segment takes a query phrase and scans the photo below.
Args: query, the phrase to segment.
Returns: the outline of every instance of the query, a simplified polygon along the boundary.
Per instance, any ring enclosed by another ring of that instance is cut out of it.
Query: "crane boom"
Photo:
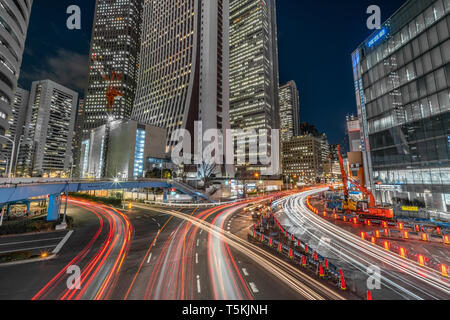
[[[347,201],[349,197],[348,184],[348,177],[344,167],[344,162],[341,154],[341,150],[340,145],[337,145],[338,154],[340,167],[343,184],[345,200]]]

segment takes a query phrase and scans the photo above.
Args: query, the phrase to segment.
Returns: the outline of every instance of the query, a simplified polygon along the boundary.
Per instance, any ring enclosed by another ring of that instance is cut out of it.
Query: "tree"
[[[199,178],[203,181],[205,189],[206,188],[208,188],[209,184],[209,183],[214,175],[217,171],[218,167],[216,163],[211,163],[203,161],[198,167],[198,172]]]
[[[242,181],[243,185],[243,194],[245,198],[247,191],[247,187],[250,181],[252,181],[256,179],[259,179],[260,175],[260,173],[258,172],[254,172],[247,170],[247,168],[243,166],[239,166],[236,173],[236,178],[238,181]]]

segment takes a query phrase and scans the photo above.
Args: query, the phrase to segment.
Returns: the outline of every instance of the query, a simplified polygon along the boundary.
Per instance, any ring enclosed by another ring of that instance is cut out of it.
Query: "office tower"
[[[291,81],[279,87],[279,94],[280,116],[280,136],[282,142],[290,140],[294,136],[298,136],[300,133],[300,126],[299,93],[295,81]]]
[[[450,41],[449,37],[450,17],[450,0],[424,0],[422,1],[408,1],[371,36],[366,40],[353,52],[352,57],[358,115],[360,119],[363,157],[367,186],[373,190],[378,201],[393,203],[408,203],[420,201],[427,208],[448,212],[450,208],[450,106],[449,98],[450,72]]]
[[[290,140],[283,143],[283,158],[282,162],[283,166],[283,174],[290,179],[294,179],[294,182],[300,181],[301,182],[315,182],[323,176],[324,170],[324,158],[327,156],[324,153],[324,144],[323,137],[316,137],[312,135],[304,135],[302,136],[295,136]]]
[[[361,152],[362,147],[361,144],[361,131],[359,119],[353,115],[351,115],[346,117],[347,129],[347,133],[349,140],[350,152]]]
[[[271,130],[280,128],[279,120],[278,67],[276,9],[275,0],[230,0],[230,116],[232,129],[252,129],[257,130],[266,129]],[[259,165],[248,169],[265,171],[263,166]],[[269,151],[273,142],[269,140]],[[254,140],[255,136],[250,138]]]
[[[17,86],[12,105],[12,113],[9,122],[9,128],[5,136],[15,142],[15,148],[13,158],[12,168],[16,168],[15,167],[18,151],[20,145],[23,141],[23,126],[24,128],[26,114],[29,101],[29,91],[23,89]],[[8,165],[11,157],[12,147],[11,144],[7,144],[3,151],[8,157]],[[2,168],[6,171],[6,165]]]
[[[22,163],[19,162],[23,175],[51,176],[57,176],[68,175],[70,171],[72,163],[72,148],[76,109],[78,101],[78,93],[71,90],[50,80],[42,80],[33,82],[30,96],[25,125],[24,142],[20,150]]]
[[[218,129],[224,132],[229,126],[228,45],[228,0],[208,1],[204,0],[184,1],[166,0],[168,1],[148,1],[144,3],[141,53],[139,79],[132,118],[138,121],[167,129],[167,153],[174,145],[172,136],[176,129],[187,129],[193,138],[198,139],[198,135],[209,129]],[[195,134],[194,121],[201,121],[203,132]]]
[[[143,0],[97,0],[93,25],[90,54],[89,73],[85,96],[83,135],[88,135],[89,131],[106,123],[108,118],[121,119],[128,119],[131,115],[135,95],[138,72],[138,63],[140,44],[140,35],[142,8]],[[121,75],[121,79],[112,83],[123,96],[116,98],[112,112],[107,110],[107,101],[106,92],[110,83],[102,77],[111,78],[114,71]]]
[[[166,139],[166,129],[153,126],[141,124],[133,120],[118,120],[110,122],[109,135],[109,140],[105,139],[107,132],[106,124],[100,127],[91,131],[90,137],[82,142],[81,157],[81,174],[83,178],[119,178],[124,179],[141,178],[145,177],[145,173],[151,168],[155,159],[160,159],[162,164],[165,157]],[[109,144],[105,148],[105,143]],[[104,151],[108,154],[103,155]],[[107,159],[106,163],[103,159]]]
[[[78,104],[76,115],[75,124],[75,131],[73,137],[73,158],[74,168],[73,177],[80,177],[80,170],[79,166],[80,162],[80,151],[83,139],[84,107],[85,103],[85,99],[79,99]]]
[[[10,118],[12,115],[12,106],[15,98],[14,94],[16,90],[18,81],[29,21],[32,4],[32,0],[0,0],[0,44],[1,42],[0,51],[0,136],[7,134],[9,138],[13,135],[7,133],[9,126]],[[5,151],[0,144],[0,172],[6,168],[6,164],[11,158],[12,144],[7,140],[0,138],[0,143],[7,147]]]

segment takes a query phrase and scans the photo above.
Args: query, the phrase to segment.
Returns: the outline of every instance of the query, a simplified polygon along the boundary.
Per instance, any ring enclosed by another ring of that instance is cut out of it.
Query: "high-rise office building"
[[[88,83],[86,88],[83,121],[83,135],[87,136],[89,131],[104,124],[111,115],[116,119],[126,119],[131,116],[136,88],[138,73],[142,8],[143,0],[97,0],[96,4],[91,43]],[[112,111],[107,110],[107,98],[105,94],[108,88],[108,81],[104,80],[102,75],[110,78],[113,72],[121,74],[121,80],[113,84],[123,96],[116,99]]]
[[[27,112],[25,124],[24,141],[20,149],[20,159],[18,165],[21,171],[22,175],[36,175],[59,176],[64,173],[68,174],[72,163],[72,148],[76,109],[78,101],[78,93],[54,82],[50,80],[39,81],[33,82]]]
[[[12,135],[7,133],[9,126],[10,118],[13,114],[12,109],[12,105],[15,99],[14,94],[16,90],[18,81],[29,21],[33,0],[0,0],[0,44],[0,78],[0,135],[8,134],[9,139]],[[4,150],[0,144],[0,167],[6,168],[6,163],[10,161],[12,146],[9,141],[0,138],[0,143],[9,145]]]
[[[17,86],[12,105],[12,113],[9,122],[9,128],[5,136],[15,142],[15,147],[14,154],[12,157],[13,161],[12,166],[13,169],[15,167],[18,151],[20,145],[23,141],[23,137],[25,120],[26,115],[29,101],[29,91],[23,89]],[[7,144],[3,150],[8,157],[8,164],[11,160],[12,144]],[[2,167],[0,162],[0,170],[7,171],[6,165]]]
[[[324,161],[329,153],[324,150],[324,141],[323,137],[316,137],[312,135],[305,135],[303,136],[295,136],[290,140],[283,143],[283,174],[288,177],[296,181],[307,182],[313,181],[314,182],[323,177],[325,161]]]
[[[280,128],[279,111],[280,113],[278,89],[279,84],[278,75],[278,60],[277,37],[276,10],[275,0],[230,0],[230,116],[232,129],[239,129],[244,130],[253,129],[257,131],[263,129],[271,130]],[[249,166],[250,170],[259,170],[264,171],[263,167],[257,167]],[[273,142],[269,140],[269,151]],[[255,136],[249,138],[255,141]]]
[[[173,145],[172,136],[176,129],[187,129],[194,139],[194,121],[202,122],[203,131],[210,129],[218,129],[224,131],[229,128],[228,41],[228,11],[228,0],[211,1],[207,0],[184,1],[169,0],[165,1],[148,1],[144,2],[141,56],[138,86],[132,118],[142,122],[167,129],[167,153]]]
[[[360,119],[363,157],[367,185],[373,189],[378,201],[410,203],[417,200],[423,203],[426,207],[443,211],[450,211],[450,62],[450,0],[422,0],[420,1],[408,1],[371,36],[353,52],[352,57],[358,115]]]
[[[280,117],[280,137],[282,142],[287,141],[300,134],[300,114],[299,97],[299,93],[295,81],[289,81],[289,82],[279,87],[279,95]]]

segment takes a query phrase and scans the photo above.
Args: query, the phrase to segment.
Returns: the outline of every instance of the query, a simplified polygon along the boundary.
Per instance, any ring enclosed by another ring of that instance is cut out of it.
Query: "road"
[[[342,295],[324,285],[319,281],[301,272],[282,259],[276,257],[247,241],[248,226],[253,225],[253,221],[240,213],[247,204],[239,203],[231,205],[226,205],[206,210],[176,211],[166,209],[135,205],[138,215],[156,213],[169,217],[165,223],[159,222],[160,228],[153,230],[154,235],[125,294],[124,299],[178,299],[206,300],[210,299],[245,300],[259,299],[266,300],[283,300],[306,299],[314,300],[329,299],[345,299]]]
[[[64,300],[75,299],[85,300],[108,299],[115,288],[122,263],[126,256],[133,231],[132,226],[125,215],[116,210],[93,203],[70,201],[69,214],[74,217],[77,225],[73,234],[64,246],[59,254],[52,259],[15,265],[0,266],[0,281],[2,285],[0,289],[0,299],[13,300],[17,299],[36,300],[42,299],[53,300],[60,299]],[[77,267],[80,272],[80,290],[69,290],[76,282],[71,280],[71,276]]]
[[[280,202],[280,211],[277,215],[281,222],[287,227],[289,232],[312,244],[311,246],[320,254],[335,264],[341,266],[356,286],[355,289],[363,292],[367,290],[367,281],[373,273],[374,267],[379,267],[381,271],[381,288],[373,292],[374,299],[412,299],[417,300],[428,299],[448,300],[450,296],[450,284],[447,278],[442,277],[440,273],[427,267],[421,267],[417,263],[403,259],[399,256],[363,240],[355,234],[338,227],[308,210],[305,204],[306,197],[324,190],[314,190],[291,196]]]
[[[51,260],[12,266],[0,266],[0,280],[2,284],[0,299],[41,299],[54,300],[58,299],[93,300],[109,299],[120,300],[331,300],[345,300],[350,296],[327,286],[317,278],[305,274],[286,261],[275,256],[247,241],[248,228],[254,223],[251,217],[243,213],[246,202],[224,205],[205,210],[197,208],[178,210],[135,204],[132,210],[124,213],[111,208],[90,202],[70,201],[69,214],[75,217],[75,231],[59,254]],[[81,278],[80,288],[70,288],[73,283],[73,266],[79,267]]]

